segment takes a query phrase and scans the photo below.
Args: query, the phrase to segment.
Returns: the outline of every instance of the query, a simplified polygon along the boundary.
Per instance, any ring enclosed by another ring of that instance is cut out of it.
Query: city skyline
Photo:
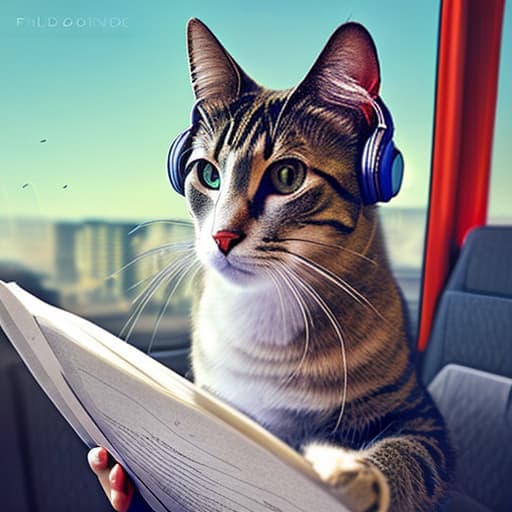
[[[171,265],[182,252],[174,254],[169,249],[183,240],[185,233],[183,225],[157,223],[143,226],[135,231],[133,223],[110,221],[61,222],[39,221],[36,225],[29,219],[15,222],[10,228],[5,225],[9,222],[0,218],[0,266],[23,268],[40,277],[44,286],[58,291],[63,305],[75,310],[94,304],[117,304],[126,306],[139,295],[149,281],[153,296],[148,306],[162,304],[167,301],[169,288],[175,281],[166,279],[166,274],[162,274],[164,285],[155,289],[151,280],[161,270]],[[183,289],[176,289],[174,304],[187,300]]]
[[[32,275],[41,282],[45,289],[58,294],[60,305],[82,315],[99,319],[111,318],[114,323],[109,327],[117,332],[125,325],[124,335],[130,332],[130,325],[134,326],[140,343],[144,341],[143,331],[153,337],[151,325],[166,323],[165,332],[173,329],[171,319],[176,315],[186,317],[190,306],[192,280],[185,279],[180,285],[180,274],[189,265],[183,258],[194,237],[192,226],[167,222],[143,223],[101,220],[79,222],[0,218],[0,279],[8,279],[14,270],[20,275]],[[383,227],[392,268],[406,298],[413,322],[417,319],[422,269],[423,249],[426,215],[426,209],[395,209],[383,211]],[[152,295],[151,300],[145,301],[144,288]],[[163,279],[159,287],[153,278],[158,275]],[[160,315],[162,311],[169,313],[163,320]],[[174,296],[169,303],[169,293]]]
[[[134,256],[157,247],[174,239],[192,242],[194,237],[192,222],[179,221],[179,225],[174,225],[172,220],[164,219],[146,222],[126,219],[86,219],[80,220],[35,218],[31,217],[0,217],[0,261],[28,261],[28,265],[48,271],[56,260],[54,254],[45,254],[45,248],[51,252],[59,243],[53,230],[54,226],[67,227],[75,235],[75,231],[88,226],[116,226],[122,228],[126,237],[135,241],[144,239],[145,243],[138,243]],[[423,208],[394,208],[383,210],[381,215],[384,231],[388,239],[388,245],[393,254],[398,266],[421,266],[422,247],[427,211]],[[67,251],[72,255],[73,250]],[[98,251],[103,250],[99,246]]]

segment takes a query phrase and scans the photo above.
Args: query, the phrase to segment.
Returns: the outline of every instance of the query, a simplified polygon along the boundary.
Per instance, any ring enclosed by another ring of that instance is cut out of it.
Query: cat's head
[[[190,20],[188,27],[188,49],[193,89],[197,101],[194,110],[195,122],[192,128],[186,159],[185,193],[196,228],[196,250],[199,258],[207,269],[212,269],[233,283],[245,286],[279,278],[279,268],[293,268],[304,273],[310,261],[322,266],[326,258],[343,258],[343,253],[333,248],[338,247],[362,254],[368,238],[367,230],[359,229],[365,208],[362,200],[358,175],[362,148],[375,122],[372,102],[377,97],[380,81],[379,66],[374,43],[365,28],[355,23],[348,23],[337,29],[302,82],[293,89],[278,91],[264,88],[251,79],[233,59],[206,26],[197,20]]]

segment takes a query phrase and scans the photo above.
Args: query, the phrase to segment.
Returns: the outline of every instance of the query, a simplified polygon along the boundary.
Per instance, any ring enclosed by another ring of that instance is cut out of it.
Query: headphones
[[[404,166],[402,154],[395,146],[393,142],[394,126],[390,112],[379,97],[371,103],[377,117],[377,125],[365,144],[362,155],[359,173],[359,180],[362,198],[365,204],[374,204],[378,202],[386,202],[398,194],[402,183]],[[184,184],[186,176],[186,157],[191,149],[190,145],[193,131],[199,122],[199,115],[196,102],[193,107],[191,115],[191,126],[175,138],[170,147],[167,162],[167,168],[169,179],[174,190],[181,195],[184,195]]]
[[[177,136],[172,143],[168,152],[167,165],[167,170],[169,179],[174,190],[181,195],[185,195],[184,186],[186,175],[186,157],[191,148],[190,145],[193,130],[197,125],[199,121],[199,115],[196,102],[193,106],[191,114],[191,126]]]
[[[377,126],[365,144],[362,155],[359,179],[362,197],[364,204],[373,204],[379,202],[387,202],[399,192],[402,183],[404,166],[402,154],[395,146],[393,142],[394,127],[391,115],[381,98],[377,97],[372,105],[377,116]]]

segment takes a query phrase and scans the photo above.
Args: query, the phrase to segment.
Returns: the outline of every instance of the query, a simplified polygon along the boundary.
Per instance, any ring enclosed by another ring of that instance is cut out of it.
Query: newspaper
[[[148,504],[157,512],[346,512],[351,510],[324,485],[304,458],[251,420],[197,387],[139,350],[95,325],[77,316],[42,302],[13,283],[0,282],[0,325],[32,374],[63,416],[87,445],[105,447],[125,469]]]

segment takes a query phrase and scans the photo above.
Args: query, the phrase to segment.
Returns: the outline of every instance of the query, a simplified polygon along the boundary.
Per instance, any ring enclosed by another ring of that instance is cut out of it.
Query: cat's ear
[[[196,100],[205,100],[220,96],[225,99],[235,99],[242,93],[257,89],[257,84],[250,78],[244,72],[209,29],[198,19],[192,19],[188,21],[187,32],[187,37],[189,64],[192,84]]]
[[[313,94],[330,104],[347,104],[352,94],[356,102],[361,100],[361,92],[371,98],[377,97],[379,93],[380,79],[380,73],[376,47],[370,34],[363,26],[357,23],[351,22],[340,26],[331,37],[304,80],[298,87],[309,94]]]

